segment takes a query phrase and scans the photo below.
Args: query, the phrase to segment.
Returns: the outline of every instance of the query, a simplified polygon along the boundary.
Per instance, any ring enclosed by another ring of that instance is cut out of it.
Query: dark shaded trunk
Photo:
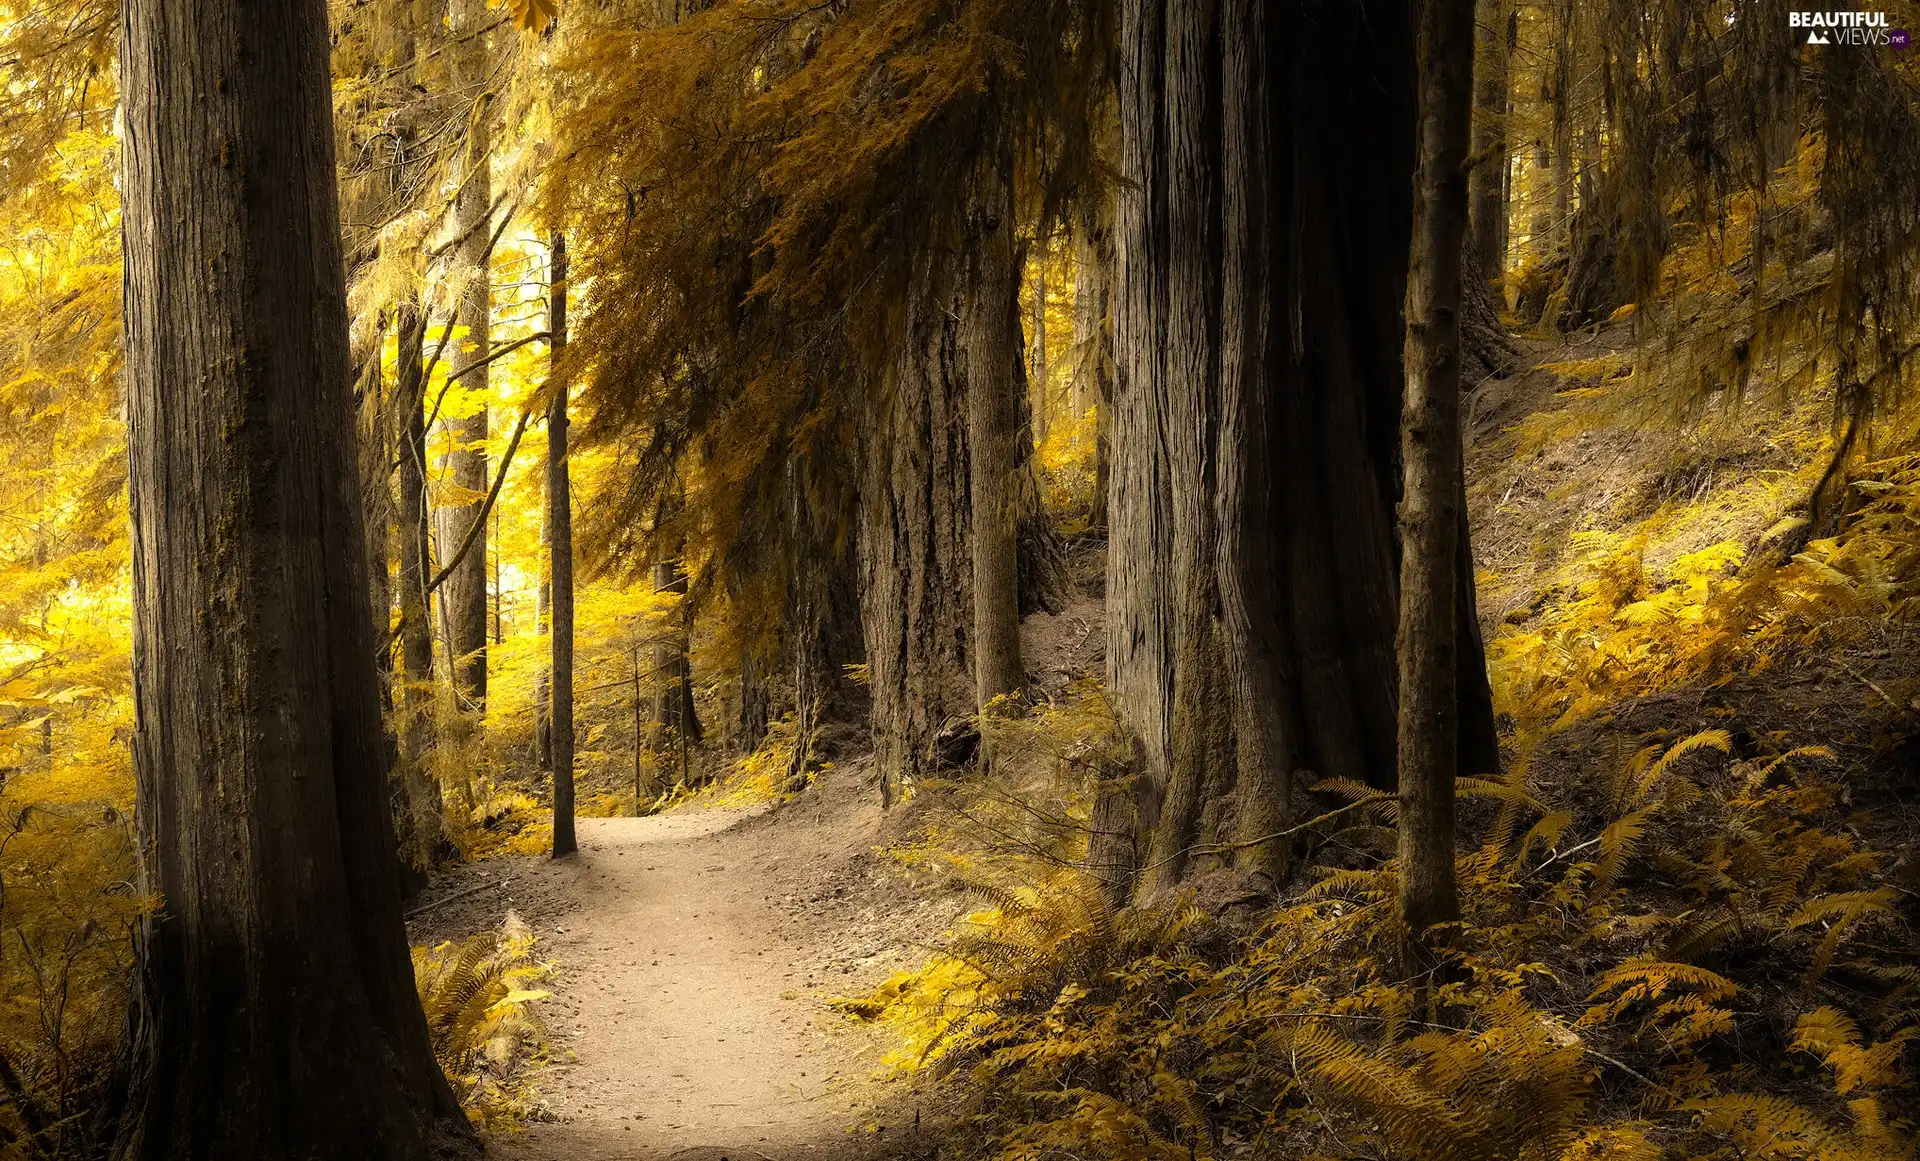
[[[1522,352],[1502,321],[1495,303],[1495,293],[1488,279],[1483,277],[1476,257],[1470,248],[1463,257],[1461,300],[1459,318],[1462,346],[1462,390],[1470,391],[1487,379],[1506,377],[1518,364]]]
[[[378,702],[349,381],[347,322],[332,150],[327,11],[319,0],[260,6],[229,0],[133,0],[122,8],[124,251],[137,728],[133,741],[144,890],[163,896],[165,908],[144,923],[126,1110],[113,1154],[124,1159],[428,1158],[436,1135],[469,1132],[430,1051],[402,925],[387,781],[390,758]]]
[[[411,296],[398,309],[396,325],[396,382],[393,406],[397,417],[398,503],[396,525],[400,619],[399,765],[394,806],[402,862],[415,886],[424,884],[427,872],[456,851],[446,834],[443,800],[438,779],[428,766],[433,744],[435,691],[430,597],[426,588],[430,576],[426,456],[425,378],[422,360],[427,321]]]
[[[1415,104],[1410,2],[1372,10],[1364,22],[1330,0],[1229,0],[1211,9],[1158,0],[1122,4],[1121,184],[1116,203],[1115,361],[1108,584],[1110,680],[1118,712],[1140,745],[1142,822],[1155,832],[1143,892],[1175,882],[1201,846],[1201,870],[1227,860],[1264,877],[1283,873],[1290,800],[1304,772],[1391,788],[1395,783],[1397,556],[1393,524],[1401,385],[1402,300],[1408,254]],[[1473,713],[1476,762],[1495,756],[1491,713]],[[1463,598],[1455,614],[1465,628],[1472,606]]]
[[[1574,122],[1572,105],[1576,46],[1574,28],[1578,10],[1575,0],[1557,0],[1552,11],[1554,42],[1548,82],[1551,120],[1551,141],[1550,150],[1552,194],[1548,252],[1566,248],[1570,235],[1574,178],[1573,155]]]
[[[458,378],[459,385],[482,401],[477,413],[444,423],[451,445],[447,458],[447,478],[468,499],[442,508],[438,513],[440,559],[452,560],[476,520],[485,519],[480,498],[490,486],[487,455],[489,367],[480,364],[490,353],[490,288],[489,265],[492,237],[488,222],[491,201],[489,117],[484,107],[467,117],[467,137],[459,160],[454,229],[461,240],[455,251],[454,266],[461,289],[454,322],[466,332],[448,354],[453,370],[474,367]],[[487,683],[488,601],[487,555],[483,541],[463,557],[444,583],[444,614],[455,692],[462,708],[484,715]],[[491,18],[484,0],[450,0],[449,29],[457,39],[455,73],[464,89],[484,104],[489,67],[483,23]]]
[[[932,740],[950,718],[973,713],[978,699],[969,666],[968,635],[973,617],[967,426],[954,303],[931,288],[932,277],[924,270],[907,294],[904,344],[881,381],[864,393],[860,429],[866,433],[859,498],[859,584],[876,765],[883,805],[926,770]]]
[[[1476,6],[1473,117],[1471,152],[1473,166],[1469,178],[1469,218],[1468,247],[1475,260],[1473,268],[1481,278],[1497,284],[1504,280],[1507,243],[1508,151],[1506,143],[1511,51],[1516,14],[1513,0],[1479,0]]]
[[[1400,697],[1398,726],[1400,913],[1417,954],[1429,928],[1459,916],[1454,871],[1454,782],[1458,771],[1461,699],[1459,695],[1460,605],[1464,480],[1460,422],[1462,245],[1468,225],[1469,179],[1463,168],[1471,141],[1474,0],[1425,0],[1420,23],[1418,163],[1407,290],[1402,458],[1404,477],[1400,514],[1402,557],[1398,637]]]
[[[1046,320],[1048,241],[1044,236],[1036,241],[1029,258],[1034,268],[1034,286],[1031,329],[1032,353],[1030,381],[1033,442],[1044,446],[1050,435],[1049,362],[1047,324]]]
[[[766,737],[769,717],[769,692],[762,671],[761,659],[750,646],[742,652],[739,668],[737,702],[732,741],[736,753],[743,756],[753,753]]]
[[[1113,262],[1112,199],[1102,191],[1084,200],[1077,210],[1074,237],[1075,256],[1074,407],[1077,421],[1094,411],[1094,491],[1088,526],[1103,530],[1107,523],[1109,462],[1109,414],[1112,394],[1113,354],[1110,306]]]
[[[553,776],[554,802],[552,854],[557,858],[577,850],[574,822],[574,732],[573,707],[574,625],[573,546],[570,497],[567,390],[563,354],[567,339],[567,256],[564,234],[552,238],[549,295],[549,325],[551,364],[548,385],[548,527],[551,547],[550,672],[550,731],[548,752]]]
[[[675,781],[684,785],[688,774],[688,747],[701,741],[704,735],[695,705],[690,662],[691,636],[691,609],[685,598],[689,592],[688,578],[677,559],[655,563],[653,577],[654,591],[683,597],[675,616],[678,623],[654,643],[652,671],[655,691],[654,720],[657,753],[663,769],[670,763],[676,771]]]
[[[387,641],[392,633],[391,528],[394,512],[391,468],[394,450],[392,401],[385,387],[380,356],[385,334],[384,321],[372,336],[371,349],[361,361],[358,392],[360,468],[363,485],[363,516],[367,537],[368,584],[374,640]],[[375,654],[383,711],[390,713],[394,709],[392,650],[382,649]]]
[[[1017,692],[1024,684],[1019,635],[1019,529],[1023,496],[1016,470],[1023,467],[1017,444],[1023,434],[1018,376],[1020,362],[1018,280],[1009,158],[991,152],[976,168],[969,224],[969,267],[960,341],[965,354],[967,433],[972,530],[973,666],[977,707],[983,712],[994,698]]]

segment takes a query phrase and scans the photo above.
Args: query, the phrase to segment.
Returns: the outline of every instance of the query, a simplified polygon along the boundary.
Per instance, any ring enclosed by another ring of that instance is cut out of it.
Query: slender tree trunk
[[[961,341],[966,360],[966,389],[972,532],[973,658],[977,705],[983,712],[993,698],[1016,692],[1025,684],[1020,654],[1018,525],[1021,498],[1015,473],[1021,429],[1014,374],[1021,355],[1018,340],[1018,275],[1009,166],[997,155],[982,163],[976,175],[970,222],[971,254]]]
[[[1475,163],[1469,178],[1469,241],[1481,277],[1497,283],[1504,279],[1507,238],[1507,116],[1509,105],[1510,28],[1514,17],[1513,0],[1478,0],[1476,7],[1476,46],[1472,152]]]
[[[1577,11],[1575,0],[1557,0],[1554,10],[1554,42],[1550,78],[1551,119],[1552,213],[1549,251],[1566,248],[1570,243],[1574,185],[1573,150],[1574,134],[1572,96],[1575,46],[1574,27]]]
[[[133,0],[122,7],[125,323],[133,554],[135,765],[143,883],[166,904],[143,923],[125,1116],[112,1153],[126,1159],[428,1158],[436,1135],[468,1132],[431,1052],[406,949],[387,791],[388,751],[377,692],[350,393],[346,307],[336,199],[326,5],[314,0],[259,6],[231,0]]]
[[[534,696],[536,761],[541,770],[551,771],[551,646],[549,642],[549,665],[542,667],[537,676]],[[541,571],[536,594],[536,632],[543,636],[550,636],[551,578],[551,558],[550,499],[543,497],[540,520]]]
[[[1085,199],[1078,209],[1074,234],[1075,258],[1075,414],[1077,423],[1093,410],[1094,491],[1089,526],[1102,529],[1107,525],[1109,473],[1109,414],[1111,407],[1113,368],[1111,301],[1113,254],[1111,198],[1102,194]]]
[[[551,730],[549,748],[554,788],[553,855],[557,858],[577,851],[574,821],[574,749],[573,690],[574,633],[573,549],[568,456],[568,395],[563,356],[567,334],[567,255],[564,235],[556,233],[551,241],[550,306],[549,328],[553,367],[550,373],[548,423],[548,525],[551,542],[551,683],[550,694]]]
[[[1033,438],[1037,445],[1044,446],[1050,436],[1049,377],[1048,337],[1046,313],[1048,242],[1043,235],[1035,241],[1031,257],[1035,269],[1033,304],[1032,335],[1033,346],[1031,407],[1033,418]]]
[[[1454,782],[1459,763],[1460,701],[1458,694],[1460,627],[1457,620],[1463,475],[1459,412],[1460,376],[1461,245],[1468,221],[1468,181],[1462,165],[1468,155],[1472,106],[1473,0],[1426,0],[1421,18],[1419,46],[1420,133],[1407,297],[1403,431],[1404,491],[1400,507],[1402,555],[1398,638],[1400,697],[1398,726],[1400,914],[1416,947],[1430,926],[1458,918],[1454,870]]]
[[[426,480],[425,376],[422,360],[426,320],[412,295],[399,308],[396,326],[396,383],[394,407],[399,418],[397,543],[400,616],[400,751],[399,792],[395,810],[402,859],[416,885],[423,884],[427,873],[454,850],[446,832],[443,798],[439,782],[428,764],[433,745],[435,691],[430,597],[426,589],[430,571],[428,555],[430,536]]]
[[[392,548],[390,532],[394,510],[391,467],[394,450],[392,400],[385,389],[380,356],[385,334],[384,318],[372,337],[371,348],[363,362],[359,382],[361,477],[364,481],[363,516],[367,532],[369,594],[375,641],[387,641],[391,633],[392,597],[390,568]],[[394,704],[392,685],[392,650],[380,649],[376,656],[383,710],[392,711]]]
[[[454,369],[476,365],[490,353],[490,257],[492,237],[488,221],[492,195],[490,176],[489,96],[478,92],[489,80],[490,62],[481,28],[491,18],[485,0],[450,0],[449,29],[455,38],[468,38],[455,47],[456,76],[464,91],[475,91],[476,109],[470,114],[458,174],[454,229],[461,240],[455,251],[456,280],[461,288],[455,322],[467,332],[448,354]],[[483,543],[463,557],[445,583],[444,600],[455,691],[462,708],[484,715],[487,689],[488,601],[487,554]],[[445,428],[453,445],[448,456],[449,480],[473,499],[439,509],[440,558],[450,561],[475,520],[483,519],[480,498],[489,487],[489,467],[484,445],[489,433],[488,407],[489,367],[479,366],[459,377],[459,384],[483,402],[471,417],[448,421]]]

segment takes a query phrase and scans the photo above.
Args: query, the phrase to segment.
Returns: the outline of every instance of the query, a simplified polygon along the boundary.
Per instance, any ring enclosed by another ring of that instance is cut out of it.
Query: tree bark
[[[1102,192],[1085,199],[1077,210],[1074,237],[1075,264],[1074,405],[1076,423],[1083,421],[1088,411],[1094,411],[1094,491],[1088,526],[1098,529],[1106,528],[1109,467],[1108,417],[1112,392],[1113,354],[1110,309],[1113,255],[1111,198]]]
[[[1400,507],[1402,557],[1398,638],[1400,693],[1398,733],[1399,789],[1399,908],[1417,958],[1426,945],[1427,929],[1459,917],[1454,872],[1454,784],[1459,762],[1460,699],[1458,693],[1460,538],[1464,485],[1459,410],[1461,347],[1460,327],[1462,244],[1468,222],[1467,158],[1472,114],[1474,0],[1425,0],[1420,23],[1419,64],[1420,115],[1412,242],[1407,290],[1403,432],[1404,489]]]
[[[573,694],[574,625],[573,546],[570,498],[567,383],[564,374],[563,354],[567,339],[567,256],[564,234],[552,238],[549,296],[549,330],[552,361],[548,386],[548,526],[551,543],[551,599],[549,639],[551,654],[549,754],[554,784],[553,856],[557,858],[577,851],[574,821],[574,745]]]
[[[1515,15],[1512,0],[1477,0],[1475,22],[1474,102],[1471,153],[1474,163],[1469,179],[1469,246],[1476,259],[1475,268],[1482,278],[1499,284],[1505,277],[1507,240],[1508,150],[1506,142],[1510,71],[1510,32]]]
[[[427,1158],[436,1135],[469,1132],[430,1051],[405,942],[387,791],[388,753],[378,703],[350,393],[346,307],[335,188],[326,6],[317,0],[260,6],[229,0],[133,0],[122,7],[125,318],[133,553],[135,761],[143,888],[165,903],[143,926],[126,1111],[112,1152],[118,1158]]]
[[[1048,242],[1044,235],[1035,240],[1030,256],[1035,271],[1034,283],[1032,331],[1033,350],[1031,384],[1031,403],[1033,435],[1035,444],[1045,446],[1050,434],[1048,333],[1046,319]]]
[[[482,362],[490,353],[490,255],[493,237],[487,221],[491,208],[489,98],[483,91],[490,74],[485,35],[479,31],[490,17],[484,0],[450,0],[449,31],[460,42],[455,48],[455,74],[464,91],[475,92],[479,106],[468,118],[466,140],[459,165],[454,225],[460,244],[456,247],[454,264],[460,291],[455,322],[467,332],[450,355],[456,367],[474,367],[458,379],[459,385],[483,401],[476,414],[444,423],[451,446],[447,460],[449,480],[472,499],[440,508],[438,524],[440,558],[451,560],[476,520],[485,519],[479,496],[489,489],[489,471],[487,458],[489,367]],[[488,598],[487,553],[483,550],[466,554],[448,577],[443,598],[456,695],[463,709],[484,715],[487,687]]]
[[[673,631],[658,638],[653,649],[653,672],[656,694],[654,710],[654,721],[662,755],[671,747],[682,751],[687,744],[702,741],[703,733],[695,705],[690,663],[691,633],[690,609],[685,600],[689,590],[688,578],[678,559],[658,561],[653,567],[654,592],[678,595],[683,598],[677,614],[681,621]],[[676,753],[675,761],[685,774],[683,755]]]
[[[924,269],[906,293],[905,342],[889,366],[885,379],[862,392],[861,430],[869,433],[861,463],[858,587],[871,702],[870,719],[883,806],[926,769],[931,741],[949,718],[976,712],[978,699],[967,650],[973,616],[966,401],[963,395],[955,305]]]
[[[392,632],[391,541],[390,531],[394,510],[392,486],[394,444],[392,401],[385,389],[381,360],[385,329],[383,318],[373,335],[358,377],[359,440],[361,477],[364,482],[363,515],[367,536],[368,583],[374,640],[386,641]],[[394,709],[392,682],[392,651],[383,649],[375,654],[383,712]]]
[[[977,708],[984,712],[992,699],[1018,691],[1025,683],[1020,654],[1018,525],[1021,514],[1017,443],[1022,431],[1015,373],[1021,357],[1018,335],[1018,283],[1009,159],[991,151],[976,173],[970,225],[970,260],[961,342],[966,361],[967,439],[969,454],[972,533],[973,658]]]
[[[1154,851],[1137,890],[1146,894],[1225,859],[1191,857],[1227,836],[1246,844],[1232,856],[1240,871],[1269,878],[1285,872],[1285,845],[1270,836],[1286,827],[1294,784],[1312,776],[1348,778],[1385,789],[1395,785],[1397,558],[1394,541],[1403,301],[1410,237],[1415,101],[1411,0],[1369,10],[1365,21],[1332,0],[1226,0],[1215,6],[1124,0],[1121,13],[1121,178],[1116,199],[1115,352],[1108,583],[1110,685],[1120,719],[1139,744],[1141,824],[1154,832]],[[1493,722],[1469,680],[1461,688],[1477,757],[1495,756]],[[1470,573],[1463,559],[1459,624],[1471,618]]]
[[[425,376],[422,361],[426,320],[412,295],[399,308],[396,326],[396,383],[394,406],[401,423],[398,433],[398,572],[400,615],[400,765],[395,813],[402,862],[414,887],[424,884],[427,873],[455,851],[446,833],[443,797],[438,780],[427,764],[433,747],[434,705],[433,639],[427,583],[430,572],[426,460]]]
[[[543,497],[540,521],[541,572],[536,592],[536,632],[543,636],[551,636],[551,497]],[[551,772],[551,671],[549,642],[549,664],[537,674],[534,694],[535,730],[535,758],[539,769]]]

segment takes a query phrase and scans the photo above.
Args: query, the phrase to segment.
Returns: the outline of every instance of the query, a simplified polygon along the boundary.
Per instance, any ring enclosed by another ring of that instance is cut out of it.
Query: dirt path
[[[580,820],[581,854],[568,860],[500,859],[472,865],[434,887],[436,899],[494,880],[506,883],[432,909],[414,931],[416,941],[451,937],[495,923],[510,906],[528,920],[559,969],[543,1014],[560,1059],[538,1082],[554,1119],[507,1143],[505,1154],[530,1161],[736,1157],[742,1160],[863,1157],[884,1150],[912,1127],[912,1094],[875,1080],[882,1048],[873,1034],[836,1015],[827,1000],[865,990],[923,954],[921,942],[950,922],[954,904],[920,897],[874,849],[882,819],[852,784],[810,791],[806,801],[780,810],[688,809],[654,817]]]

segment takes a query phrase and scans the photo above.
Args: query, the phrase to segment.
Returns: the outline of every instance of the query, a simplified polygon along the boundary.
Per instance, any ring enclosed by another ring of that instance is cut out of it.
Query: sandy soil
[[[914,1152],[919,1097],[907,1082],[879,1080],[882,1035],[839,1016],[828,1004],[833,996],[860,994],[901,968],[918,964],[961,907],[957,898],[919,882],[877,849],[900,821],[883,817],[859,765],[828,773],[796,802],[777,809],[684,809],[652,818],[581,819],[579,856],[557,862],[533,857],[475,863],[436,883],[413,924],[415,942],[456,937],[497,923],[510,906],[528,920],[559,970],[543,1012],[559,1059],[538,1081],[552,1118],[501,1144],[502,1155],[527,1161],[845,1159]]]

